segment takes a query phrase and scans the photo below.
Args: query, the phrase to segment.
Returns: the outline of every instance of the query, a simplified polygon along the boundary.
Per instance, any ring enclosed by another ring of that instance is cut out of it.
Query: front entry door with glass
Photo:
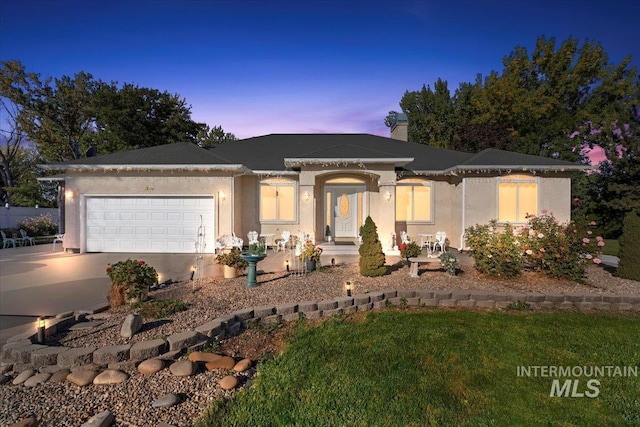
[[[361,221],[362,197],[363,191],[355,187],[333,187],[327,190],[331,196],[333,220],[333,235],[337,238],[354,238],[358,236],[358,229]]]

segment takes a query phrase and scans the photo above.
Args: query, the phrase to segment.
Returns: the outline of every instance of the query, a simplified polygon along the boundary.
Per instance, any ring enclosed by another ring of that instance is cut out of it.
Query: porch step
[[[321,247],[323,251],[323,255],[329,255],[333,254],[338,255],[358,255],[359,245],[336,245],[332,243],[326,243],[328,242],[320,243],[317,243],[317,246]]]

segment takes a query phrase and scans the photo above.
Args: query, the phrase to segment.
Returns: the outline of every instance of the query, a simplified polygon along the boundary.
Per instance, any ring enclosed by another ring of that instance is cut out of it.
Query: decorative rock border
[[[156,357],[174,356],[186,350],[198,350],[213,342],[239,334],[242,328],[249,328],[259,324],[271,325],[286,321],[294,321],[300,318],[315,319],[385,308],[389,306],[478,308],[491,309],[503,309],[518,301],[527,303],[531,309],[554,309],[640,311],[640,295],[598,294],[558,294],[468,291],[460,290],[404,290],[400,289],[358,294],[351,297],[339,297],[327,300],[261,306],[238,310],[210,321],[190,331],[176,333],[166,338],[139,342],[132,345],[108,345],[100,348],[90,347],[75,348],[69,347],[56,347],[34,344],[36,333],[28,332],[10,338],[2,348],[1,358],[3,362],[13,363],[15,372],[31,369],[51,369],[54,364],[64,369],[91,364],[104,365],[129,361],[137,362]],[[73,313],[63,313],[50,320],[45,335],[52,335],[62,328],[69,327],[78,321],[99,318],[98,313],[106,310],[109,306],[98,306],[91,310],[85,310],[74,316]]]

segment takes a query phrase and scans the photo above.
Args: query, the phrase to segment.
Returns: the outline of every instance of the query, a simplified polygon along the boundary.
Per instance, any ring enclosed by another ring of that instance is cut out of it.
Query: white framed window
[[[538,214],[538,200],[539,178],[528,175],[518,175],[514,174],[498,178],[498,221],[502,223],[523,223],[527,222],[526,216],[530,214]]]
[[[265,222],[296,222],[297,190],[297,182],[292,180],[281,178],[273,178],[260,181],[260,221]]]
[[[397,183],[396,188],[396,221],[417,222],[433,222],[434,210],[434,199],[433,182],[419,179],[405,179]]]

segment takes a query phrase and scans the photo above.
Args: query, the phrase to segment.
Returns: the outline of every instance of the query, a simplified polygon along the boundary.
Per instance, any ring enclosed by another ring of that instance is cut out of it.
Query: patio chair
[[[410,240],[410,239],[406,231],[402,231],[401,234],[401,243],[404,244],[409,244]]]
[[[52,252],[54,252],[56,243],[59,242],[63,244],[64,236],[64,234],[56,234],[55,239],[54,237],[53,243]]]
[[[15,249],[16,245],[16,238],[8,238],[5,233],[5,232],[0,230],[0,234],[2,238],[3,245],[3,249],[7,248],[9,244],[12,244]]]
[[[21,235],[21,237],[16,239],[21,241],[21,246],[26,244],[28,242],[31,247],[35,244],[35,238],[28,236],[26,231],[24,229],[20,229],[19,231]]]
[[[291,233],[288,231],[283,231],[281,235],[281,239],[277,239],[276,242],[276,246],[278,251],[281,251],[279,250],[285,251],[287,246],[290,242],[291,237]]]
[[[446,233],[442,231],[440,231],[435,233],[435,241],[433,244],[433,251],[435,252],[436,248],[439,247],[441,252],[446,252]]]
[[[251,231],[247,234],[248,238],[248,244],[250,245],[255,244],[259,244],[259,235],[257,231]]]

